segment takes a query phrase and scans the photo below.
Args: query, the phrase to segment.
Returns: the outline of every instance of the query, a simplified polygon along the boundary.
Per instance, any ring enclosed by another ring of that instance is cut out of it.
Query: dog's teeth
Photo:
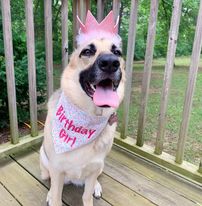
[[[113,83],[112,87],[113,91],[116,91],[117,86]]]
[[[95,91],[95,86],[91,84],[90,83],[91,88]]]

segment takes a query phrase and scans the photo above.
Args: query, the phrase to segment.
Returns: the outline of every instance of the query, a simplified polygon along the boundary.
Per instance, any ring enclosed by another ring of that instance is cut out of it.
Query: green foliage
[[[15,61],[15,71],[16,93],[17,109],[18,113],[18,121],[21,122],[27,121],[29,118],[29,96],[28,79],[28,75],[27,54],[20,59]],[[7,126],[8,122],[8,105],[7,94],[6,77],[4,56],[0,56],[0,91],[1,89],[0,98],[0,110],[1,112],[0,127],[4,127]],[[45,72],[44,57],[44,53],[39,53],[41,54],[36,55],[36,63],[37,85],[37,92],[38,96],[37,99],[38,103],[41,103],[45,101]]]
[[[179,31],[179,35],[178,40],[176,55],[179,56],[186,56],[191,54],[196,22],[199,5],[199,0],[195,1],[184,0],[182,7],[182,13]],[[157,58],[166,56],[169,30],[172,12],[172,8],[173,0],[160,0],[159,3],[158,19],[157,24],[156,36],[154,52],[154,57]],[[147,33],[149,17],[150,9],[150,3],[148,3],[148,0],[140,0],[138,8],[138,17],[137,26],[136,39],[134,59],[139,60],[144,58],[146,46]],[[123,50],[126,55],[127,42],[128,36],[128,32],[130,13],[130,1],[126,0],[122,1],[121,16],[121,22],[120,33],[123,40]]]
[[[26,42],[26,38],[25,33],[24,22],[18,23],[16,19],[12,19],[13,25],[12,29],[13,31],[13,41],[14,63],[15,74],[16,92],[16,96],[18,117],[18,121],[21,122],[27,121],[29,118],[29,99],[28,76],[27,53]],[[3,43],[2,17],[0,15],[0,75],[0,91],[1,89],[0,98],[0,128],[8,126],[9,122],[8,119],[8,105],[7,88],[7,84],[5,62]],[[45,101],[45,81],[46,77],[45,70],[45,55],[43,51],[40,42],[36,46],[36,63],[37,85],[37,96],[38,94],[37,100],[39,104]],[[19,10],[20,12],[20,8],[16,5]],[[22,15],[19,15],[19,19]],[[16,9],[14,13],[15,15]],[[8,79],[9,82],[9,76]],[[11,1],[14,2],[16,1]]]

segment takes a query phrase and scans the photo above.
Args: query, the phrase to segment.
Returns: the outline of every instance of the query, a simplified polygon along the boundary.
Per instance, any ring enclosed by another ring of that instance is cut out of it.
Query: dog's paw
[[[55,199],[55,202],[52,198],[50,190],[47,195],[46,201],[46,205],[49,206],[62,206],[62,201],[56,201]]]
[[[94,195],[93,193],[94,198],[99,199],[102,197],[102,188],[99,182],[97,180],[94,188]]]

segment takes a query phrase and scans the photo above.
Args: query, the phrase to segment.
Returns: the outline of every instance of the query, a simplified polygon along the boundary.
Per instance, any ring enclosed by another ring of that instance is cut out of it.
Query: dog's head
[[[110,38],[102,37],[94,38],[83,43],[75,50],[70,59],[69,65],[64,73],[67,81],[71,76],[73,79],[72,84],[77,83],[77,87],[80,86],[79,99],[84,95],[96,106],[109,108],[110,107],[117,108],[123,98],[124,85],[125,77],[125,71],[124,69],[125,65],[122,56],[120,41],[115,41]],[[63,80],[62,83],[66,83]]]
[[[80,84],[82,88],[85,92],[93,101],[97,106],[106,107],[118,107],[120,100],[117,91],[124,72],[124,62],[122,56],[121,48],[110,41],[105,39],[101,39],[99,40],[95,40],[84,46],[80,51],[79,58],[83,65],[84,70],[80,72],[79,79]]]

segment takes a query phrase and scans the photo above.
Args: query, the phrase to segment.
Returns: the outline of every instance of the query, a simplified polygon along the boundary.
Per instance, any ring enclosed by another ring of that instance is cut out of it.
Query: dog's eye
[[[85,56],[89,57],[94,55],[95,54],[94,51],[93,51],[89,49],[85,49],[81,51],[83,52],[80,53],[80,58],[81,56]]]
[[[84,50],[83,54],[87,56],[90,56],[92,54],[91,50],[87,49],[85,50]]]
[[[112,53],[117,56],[122,56],[122,54],[120,50],[112,50]]]

